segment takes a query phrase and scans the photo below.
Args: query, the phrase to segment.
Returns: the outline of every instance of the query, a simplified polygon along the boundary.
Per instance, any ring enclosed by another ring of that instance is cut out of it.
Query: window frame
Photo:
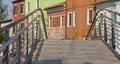
[[[76,11],[74,11],[73,14],[73,26],[76,26],[76,19],[77,15],[76,17]]]
[[[89,8],[88,10],[87,8],[87,25],[91,25],[92,21],[90,24],[90,15],[89,17],[90,13],[89,11],[92,10],[92,20],[93,22],[94,13],[94,9],[93,8]]]
[[[22,2],[21,7],[20,11],[22,15],[23,13],[24,15],[25,6]],[[23,8],[22,6],[23,4]]]
[[[27,12],[30,12],[30,2],[27,2]]]
[[[64,27],[65,25],[65,15],[60,15],[60,27]],[[63,17],[64,17],[64,18],[63,19]]]
[[[73,13],[72,12],[68,12],[68,18],[67,25],[68,27],[72,27],[73,25],[72,26],[73,22]],[[69,24],[70,22],[70,16],[69,16],[71,13],[71,25]]]
[[[14,8],[14,13],[13,11],[15,17],[16,15],[17,17],[17,5],[15,5]]]
[[[53,27],[53,17],[49,17],[49,28]],[[52,22],[52,26],[51,24]]]
[[[13,27],[13,33],[15,34],[17,31],[17,26],[15,24]]]
[[[40,0],[36,0],[36,9],[40,8]],[[39,6],[38,4],[39,2]]]

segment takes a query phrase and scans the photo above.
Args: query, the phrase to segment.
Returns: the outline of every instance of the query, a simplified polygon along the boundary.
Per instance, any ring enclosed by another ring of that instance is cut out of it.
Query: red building
[[[12,1],[13,5],[13,13],[12,11],[13,14],[12,21],[14,21],[18,20],[23,17],[24,17],[25,5],[23,4],[25,4],[24,0],[14,0]],[[13,33],[15,33],[17,28],[18,28],[18,26],[14,26],[13,31]],[[19,26],[22,28],[24,26],[24,22],[22,22],[22,24],[21,22]]]
[[[20,19],[20,18],[24,17],[25,11],[24,13],[25,9],[25,4],[24,0],[14,0],[12,1],[13,5],[13,10],[12,11],[13,15],[12,20],[14,22]],[[18,30],[23,28],[25,24],[24,20],[23,22],[22,22],[17,25],[13,26],[13,34],[17,33],[16,32],[17,30],[18,32]],[[16,51],[12,50],[10,54],[12,56],[14,56],[16,53]],[[15,43],[13,43],[12,46],[13,49],[15,49],[15,46],[13,46],[17,44]],[[24,56],[24,52],[22,52],[21,54],[22,58]],[[21,44],[23,45],[23,43]],[[22,46],[22,47],[23,47],[24,46]]]
[[[48,28],[47,26],[48,38],[51,39],[65,39],[65,2],[63,2],[58,4],[45,8],[46,12],[47,10],[48,18]]]

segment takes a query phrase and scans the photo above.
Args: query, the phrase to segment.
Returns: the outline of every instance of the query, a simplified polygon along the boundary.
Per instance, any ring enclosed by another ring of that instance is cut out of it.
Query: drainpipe
[[[65,39],[67,39],[67,0],[66,0],[66,4],[65,13]]]

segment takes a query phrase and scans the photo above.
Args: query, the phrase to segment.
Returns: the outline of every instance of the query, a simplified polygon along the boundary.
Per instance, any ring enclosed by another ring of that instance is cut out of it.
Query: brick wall
[[[52,40],[57,39],[65,39],[65,28],[63,27],[59,28],[61,27],[57,27],[55,28],[51,28],[47,29],[48,39],[54,39]]]

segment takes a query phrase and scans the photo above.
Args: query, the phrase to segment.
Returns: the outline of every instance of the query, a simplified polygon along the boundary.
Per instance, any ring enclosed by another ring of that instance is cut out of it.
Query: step
[[[41,51],[36,51],[41,53],[36,56],[37,57],[39,58],[36,60],[39,60],[34,62],[37,64],[41,64],[39,63],[44,64],[118,64],[120,63],[120,59],[119,61],[114,54],[106,47],[104,43],[98,40],[93,41],[89,40],[84,41],[76,40],[47,40],[44,42],[44,46],[43,44]],[[34,56],[35,58],[35,55]]]

